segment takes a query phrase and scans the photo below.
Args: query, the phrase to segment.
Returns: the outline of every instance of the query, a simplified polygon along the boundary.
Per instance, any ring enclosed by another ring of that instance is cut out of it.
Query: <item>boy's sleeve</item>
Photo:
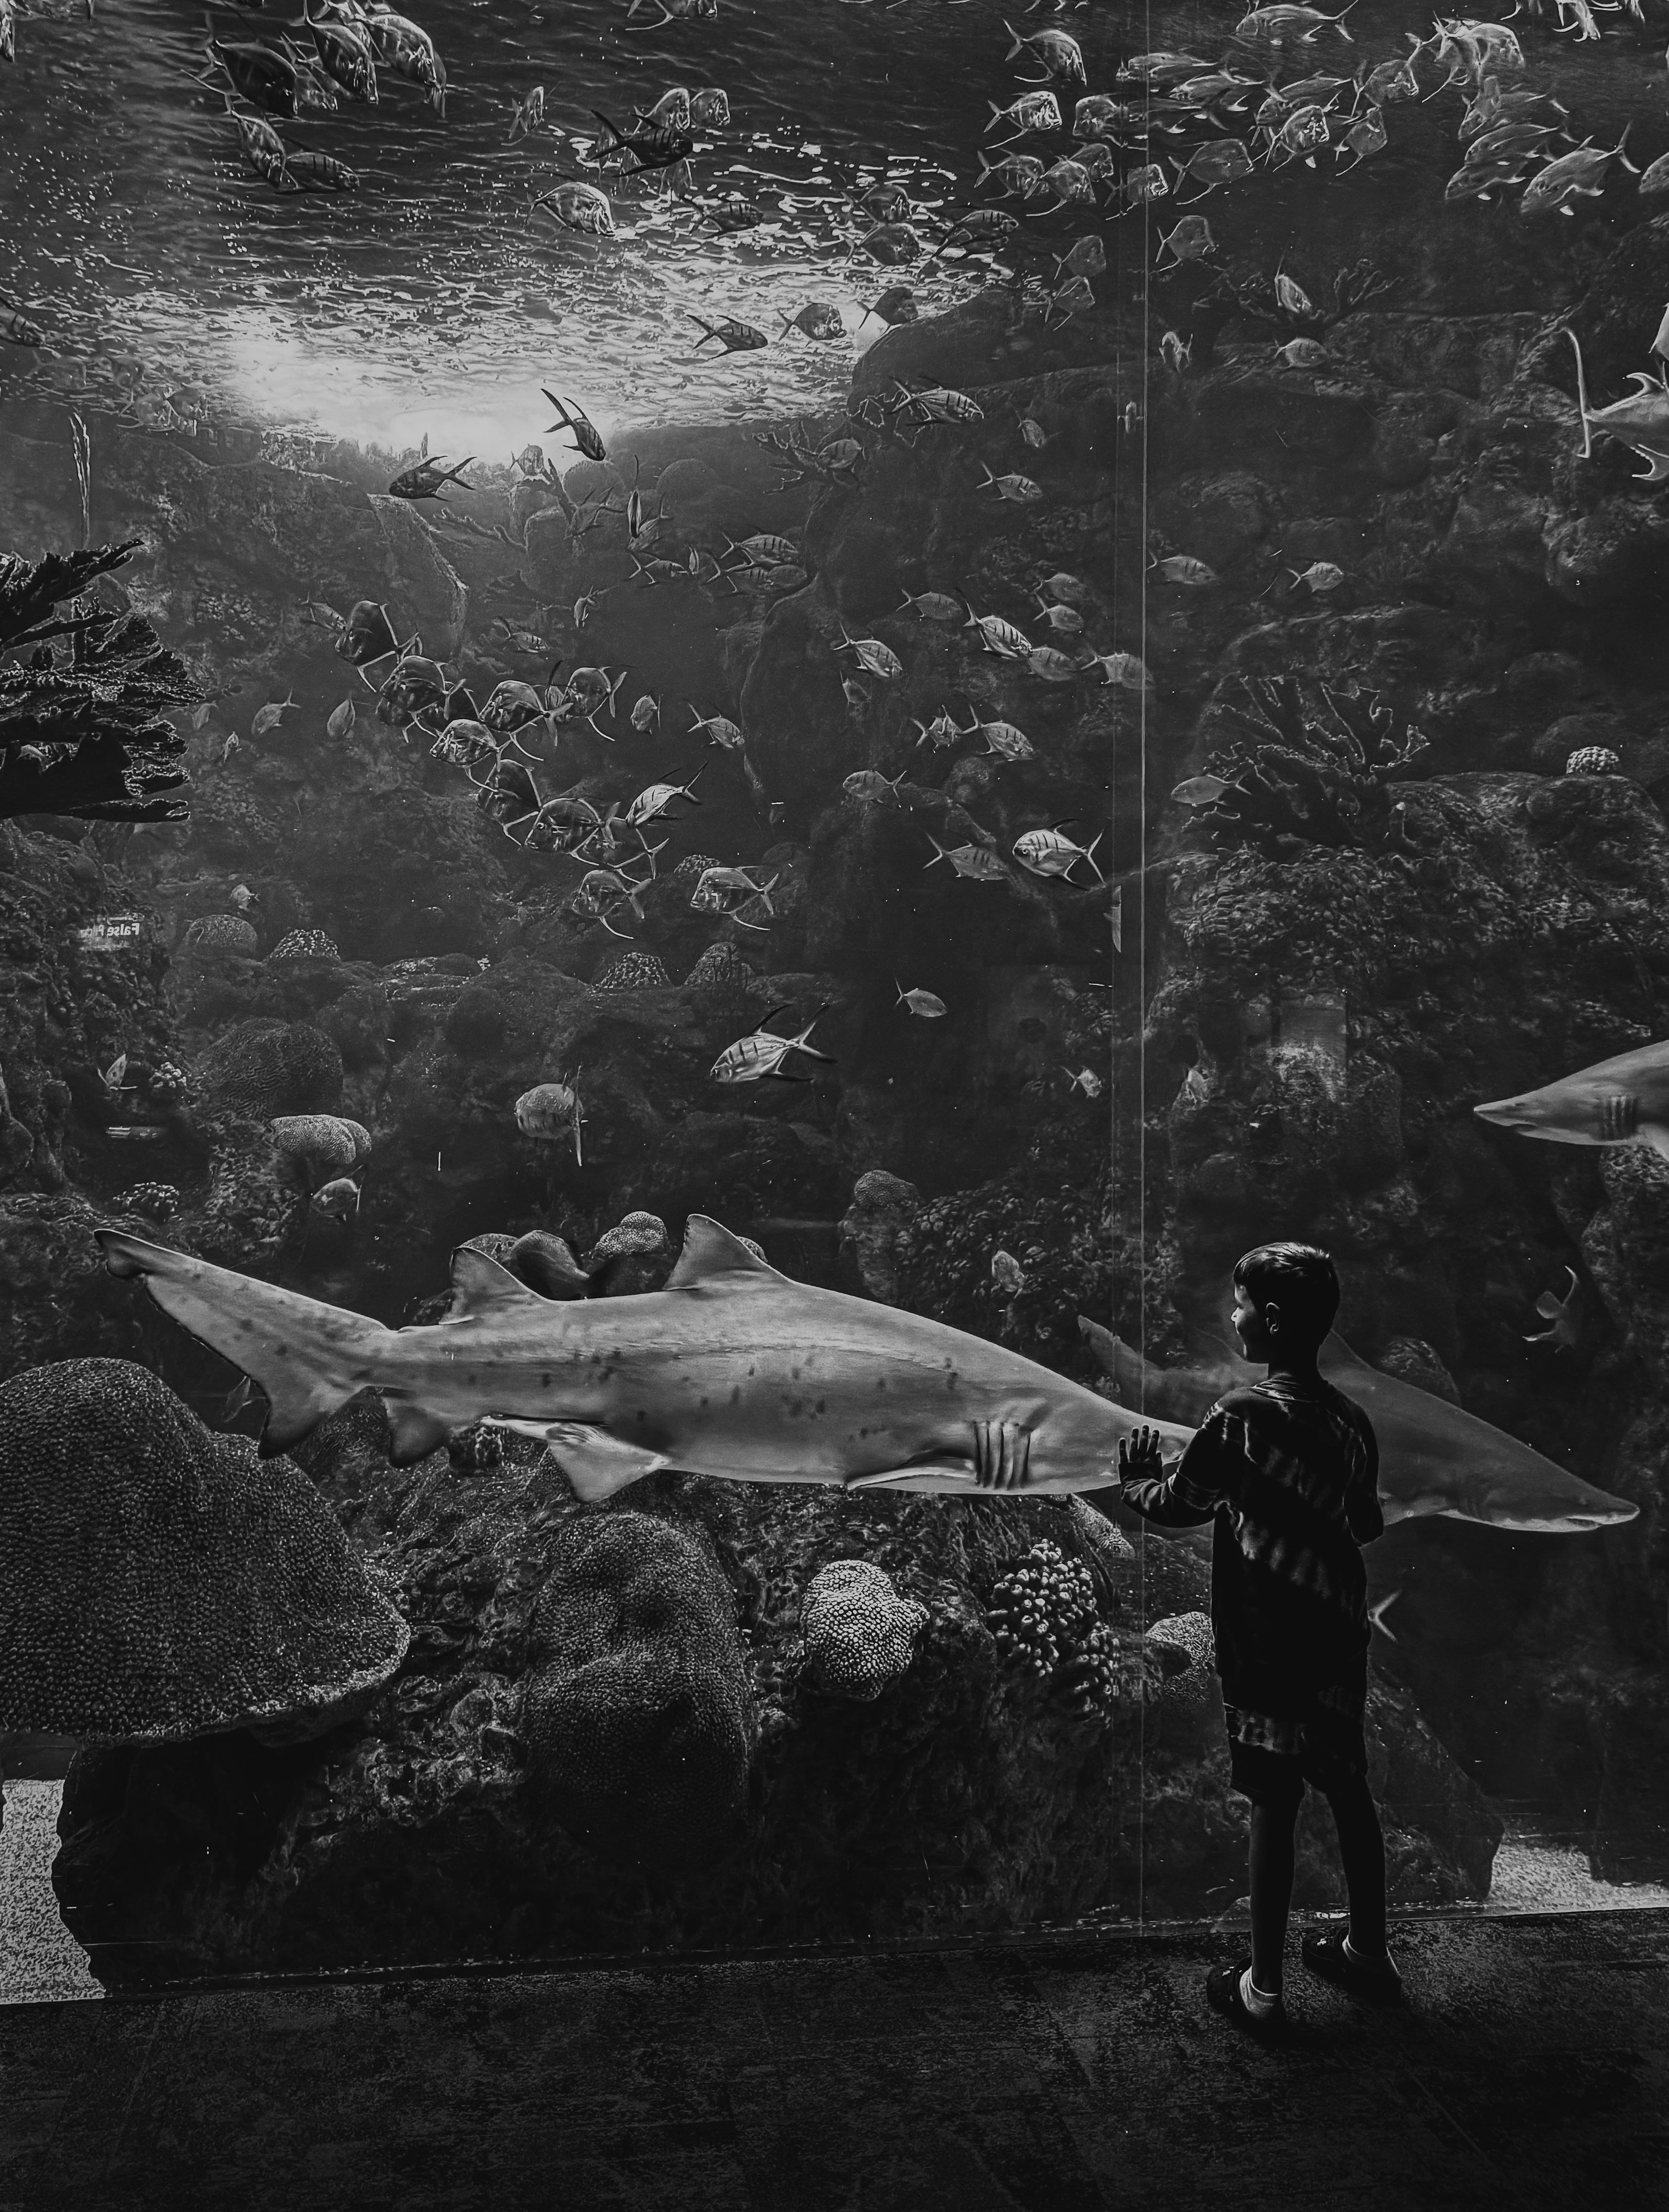
[[[1221,1404],[1213,1407],[1169,1474],[1125,1482],[1121,1501],[1155,1524],[1176,1527],[1199,1526],[1212,1520],[1220,1504],[1233,1502],[1240,1468],[1245,1462],[1238,1417]]]
[[[1378,1494],[1379,1455],[1376,1436],[1370,1419],[1363,1413],[1359,1423],[1365,1451],[1361,1465],[1346,1495],[1346,1516],[1351,1535],[1359,1545],[1374,1540],[1384,1534],[1386,1523]]]

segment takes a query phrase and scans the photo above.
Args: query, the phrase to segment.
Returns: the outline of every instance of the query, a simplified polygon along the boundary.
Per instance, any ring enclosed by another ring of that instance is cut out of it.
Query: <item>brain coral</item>
[[[532,1790],[545,1811],[593,1844],[646,1860],[664,1854],[681,1864],[723,1844],[744,1808],[756,1729],[748,1674],[729,1588],[701,1541],[681,1528],[639,1512],[612,1511],[575,1519],[563,1532],[530,1623],[531,1650],[541,1663],[527,1690],[521,1721]]]
[[[267,956],[269,963],[306,958],[338,960],[340,957],[335,943],[323,932],[312,928],[295,928],[287,933]]]
[[[801,1617],[806,1674],[813,1686],[831,1694],[862,1700],[872,1700],[908,1668],[916,1637],[930,1618],[924,1606],[900,1595],[886,1571],[862,1559],[833,1562],[820,1571],[806,1592]]]
[[[593,988],[599,992],[613,992],[630,989],[669,988],[672,981],[664,963],[655,955],[637,951],[619,957],[596,979]]]
[[[1566,762],[1564,772],[1567,776],[1617,775],[1621,771],[1621,757],[1612,750],[1605,746],[1592,745],[1580,748],[1571,752]]]
[[[276,1116],[271,1123],[275,1152],[284,1169],[295,1176],[312,1191],[335,1177],[350,1174],[369,1157],[373,1144],[369,1133],[359,1122],[331,1114],[303,1114]]]
[[[225,951],[252,958],[259,952],[259,934],[250,923],[236,915],[222,914],[205,916],[192,922],[185,935],[186,947],[205,951]]]
[[[1180,1708],[1197,1708],[1208,1700],[1215,1678],[1215,1650],[1211,1620],[1206,1613],[1196,1611],[1160,1620],[1148,1627],[1146,1641],[1159,1650],[1166,1670],[1161,1695],[1164,1704]]]
[[[103,1741],[168,1741],[254,1725],[306,1734],[357,1709],[399,1667],[410,1641],[406,1624],[373,1580],[314,1486],[287,1458],[260,1459],[249,1439],[214,1434],[145,1366],[97,1358],[31,1367],[0,1387],[0,1732],[33,1729]]]
[[[720,941],[709,945],[698,957],[685,979],[685,988],[699,988],[741,983],[752,980],[755,972],[727,942]]]
[[[264,1118],[331,1111],[340,1100],[344,1069],[339,1050],[332,1038],[312,1024],[253,1018],[236,1024],[207,1050],[198,1066],[199,1088],[208,1098],[238,1110]]]

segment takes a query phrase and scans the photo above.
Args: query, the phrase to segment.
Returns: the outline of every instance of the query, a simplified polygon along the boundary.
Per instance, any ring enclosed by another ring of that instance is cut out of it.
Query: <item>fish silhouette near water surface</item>
[[[1362,1406],[1374,1423],[1380,1455],[1380,1491],[1386,1524],[1421,1516],[1442,1515],[1521,1532],[1573,1534],[1635,1519],[1638,1507],[1587,1483],[1508,1434],[1441,1398],[1368,1366],[1334,1333],[1323,1345],[1319,1363],[1324,1377]],[[1191,1333],[1190,1364],[1176,1368],[1155,1367],[1103,1327],[1081,1316],[1080,1327],[1123,1401],[1170,1421],[1197,1426],[1222,1394],[1259,1380],[1264,1373],[1209,1330]]]
[[[1029,1442],[1025,1495],[1063,1494],[1117,1485],[1118,1443],[1143,1425],[1141,1417],[997,1345],[888,1305],[800,1283],[777,1272],[719,1224],[691,1216],[680,1259],[663,1291],[559,1303],[542,1298],[492,1259],[465,1246],[452,1255],[453,1309],[442,1323],[398,1328],[107,1228],[95,1233],[113,1274],[140,1278],[161,1310],[259,1383],[271,1408],[260,1448],[265,1456],[282,1452],[362,1389],[379,1391],[391,1415],[396,1463],[411,1464],[455,1431],[484,1417],[545,1442],[579,1495],[594,1501],[662,1468],[746,1481],[818,1483],[965,1496],[977,1493],[973,1425],[1014,1423]],[[1159,1421],[1166,1457],[1175,1458],[1191,1431]]]

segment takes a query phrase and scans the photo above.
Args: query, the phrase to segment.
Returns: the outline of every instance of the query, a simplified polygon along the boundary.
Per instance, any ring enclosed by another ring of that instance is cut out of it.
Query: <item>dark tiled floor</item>
[[[0,2212],[216,2207],[246,2212],[1185,2212],[1222,2206],[1321,2212],[1517,2212],[1532,2207],[1669,2208],[1669,1913],[1632,1912],[1556,1919],[1419,1921],[1396,1932],[1411,2004],[1400,2015],[1365,2011],[1293,1968],[1288,1984],[1298,2028],[1285,2050],[1255,2047],[1203,2011],[1200,1981],[1228,1941],[1202,1930],[926,1952],[216,1991],[156,1999],[0,2008]]]

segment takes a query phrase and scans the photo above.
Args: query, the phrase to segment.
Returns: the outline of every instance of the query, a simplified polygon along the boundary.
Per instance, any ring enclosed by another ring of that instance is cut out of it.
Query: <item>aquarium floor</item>
[[[966,1948],[533,1973],[460,1974],[0,2008],[0,2212],[225,2206],[241,2212],[439,2212],[472,2208],[685,2212],[1093,2212],[1094,2208],[1277,2207],[1437,2212],[1593,2203],[1629,2212],[1669,2203],[1669,1911],[1410,1922],[1395,1930],[1410,2004],[1400,2015],[1361,2009],[1294,1966],[1288,1979],[1296,2030],[1285,2049],[1258,2048],[1202,2010],[1201,1977],[1230,1945],[1209,1930],[1048,1939]]]

